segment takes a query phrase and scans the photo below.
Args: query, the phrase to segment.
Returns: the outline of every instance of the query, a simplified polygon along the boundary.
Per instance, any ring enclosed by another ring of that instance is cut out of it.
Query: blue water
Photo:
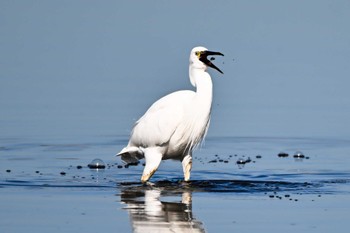
[[[314,232],[328,232],[335,228],[339,232],[346,232],[349,219],[350,199],[349,141],[338,139],[226,137],[209,137],[202,148],[195,153],[191,182],[183,182],[180,162],[164,161],[148,185],[142,185],[139,180],[143,168],[142,162],[137,166],[126,167],[118,158],[113,157],[114,153],[127,142],[124,136],[101,136],[87,141],[64,143],[56,143],[45,140],[25,140],[18,138],[1,138],[0,159],[0,200],[1,204],[0,227],[2,232],[22,232],[26,230],[40,232],[72,232],[80,230],[91,232],[103,230],[123,232],[153,232],[157,230],[181,232],[230,232],[234,231],[247,232],[257,231],[269,232],[281,229],[287,232],[303,231]],[[101,159],[107,164],[105,169],[90,169],[86,166],[95,158]],[[306,158],[293,158],[295,151],[302,151]],[[280,151],[290,154],[287,158],[277,157]],[[247,160],[251,161],[243,165],[237,165],[237,160]]]
[[[155,232],[339,232],[348,232],[350,205],[349,169],[350,159],[350,99],[349,38],[350,4],[347,0],[329,1],[325,0],[293,1],[227,1],[218,3],[213,1],[134,2],[130,1],[76,1],[0,1],[0,203],[0,232]],[[127,167],[114,155],[126,145],[132,125],[155,100],[173,91],[193,88],[188,79],[188,59],[190,50],[198,44],[226,55],[213,61],[225,74],[210,70],[214,85],[211,123],[205,143],[194,154],[192,181],[183,183],[181,163],[170,161],[163,162],[148,185],[141,185],[139,181],[143,168],[142,164]],[[106,163],[106,169],[92,170],[86,166],[97,157]],[[305,154],[306,158],[292,158],[298,150]],[[289,153],[287,158],[277,157],[280,152]],[[238,165],[237,161],[251,161]]]

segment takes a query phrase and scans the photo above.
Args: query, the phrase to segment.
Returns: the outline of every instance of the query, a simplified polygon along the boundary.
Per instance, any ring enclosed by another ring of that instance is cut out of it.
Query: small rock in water
[[[241,159],[238,159],[236,163],[240,165],[242,165],[246,163],[246,160],[239,158]]]
[[[66,172],[63,172],[63,171],[59,173],[63,176],[67,175],[66,174]]]
[[[289,155],[289,154],[284,152],[280,152],[278,155],[278,157],[288,157]]]
[[[89,163],[88,166],[91,169],[105,169],[105,167],[106,167],[104,162],[100,159],[95,159]]]
[[[298,151],[294,154],[295,155],[292,157],[296,158],[305,158],[305,156],[302,152]]]
[[[257,159],[261,159],[263,157],[261,155],[257,155],[256,157]]]
[[[9,169],[5,171],[8,173],[10,173],[12,171]]]
[[[80,169],[82,169],[82,167],[83,166],[79,165],[75,168]]]

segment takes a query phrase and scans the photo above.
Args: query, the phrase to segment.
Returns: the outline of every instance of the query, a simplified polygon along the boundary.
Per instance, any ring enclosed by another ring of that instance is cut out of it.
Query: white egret
[[[206,134],[209,125],[212,100],[212,82],[211,77],[207,71],[207,67],[211,67],[222,73],[224,73],[206,57],[214,55],[223,55],[222,53],[209,51],[203,47],[194,47],[190,54],[189,76],[191,84],[196,88],[196,92],[188,90],[180,90],[167,95],[155,102],[135,124],[132,131],[128,145],[119,152],[116,156],[121,156],[122,160],[128,163],[133,163],[145,157],[145,167],[141,178],[141,182],[147,182],[158,168],[161,160],[169,159],[180,160],[182,164],[185,182],[190,179],[190,173],[192,166],[192,151],[202,140]]]

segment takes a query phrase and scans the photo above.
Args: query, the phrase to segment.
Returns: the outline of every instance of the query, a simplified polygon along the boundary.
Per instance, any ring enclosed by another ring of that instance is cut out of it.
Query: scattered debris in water
[[[95,159],[91,161],[88,165],[89,168],[92,169],[105,169],[105,167],[106,167],[104,162],[100,159]]]
[[[298,151],[292,156],[295,158],[305,158],[305,156],[302,152]]]
[[[240,165],[242,165],[246,163],[246,160],[245,160],[241,158],[239,159],[238,159],[236,163]]]
[[[284,152],[280,152],[278,155],[278,157],[280,157],[284,158],[289,156],[289,154]]]
[[[253,161],[249,158],[251,157],[246,158],[248,159],[239,158],[236,162],[236,163],[240,169],[243,168],[246,163],[249,163]],[[243,157],[245,157],[244,155]]]

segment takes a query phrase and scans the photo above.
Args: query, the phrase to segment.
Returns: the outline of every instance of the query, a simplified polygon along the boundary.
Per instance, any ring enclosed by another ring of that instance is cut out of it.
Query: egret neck
[[[189,74],[192,85],[196,87],[196,91],[195,100],[197,106],[200,106],[200,109],[198,109],[201,114],[206,114],[210,113],[212,100],[213,91],[212,90],[213,87],[211,78],[208,72],[204,69],[199,68],[191,66],[190,66],[189,70]]]

